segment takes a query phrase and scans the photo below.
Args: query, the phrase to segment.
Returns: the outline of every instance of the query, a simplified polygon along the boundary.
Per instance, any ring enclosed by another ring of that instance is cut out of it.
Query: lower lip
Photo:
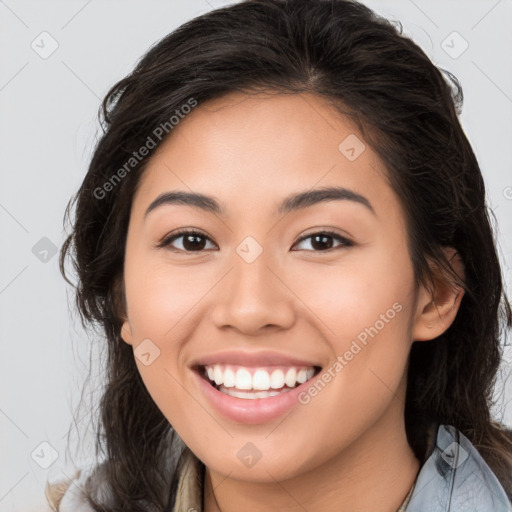
[[[193,371],[201,389],[208,399],[219,412],[227,418],[236,422],[251,424],[257,424],[262,423],[276,419],[295,406],[301,404],[298,400],[298,395],[309,387],[314,377],[287,392],[283,392],[278,395],[265,398],[251,399],[244,399],[231,396],[219,391],[196,371]]]

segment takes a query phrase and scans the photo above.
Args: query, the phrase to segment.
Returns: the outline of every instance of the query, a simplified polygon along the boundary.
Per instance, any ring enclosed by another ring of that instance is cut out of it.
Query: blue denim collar
[[[436,444],[431,453],[422,466],[416,480],[411,498],[405,512],[512,512],[512,504],[499,481],[477,450],[463,433],[451,425],[438,425]]]

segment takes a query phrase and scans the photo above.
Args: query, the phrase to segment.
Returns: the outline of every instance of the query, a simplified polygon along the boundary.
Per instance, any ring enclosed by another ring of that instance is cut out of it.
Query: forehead
[[[262,198],[275,203],[290,192],[321,187],[342,186],[381,201],[393,202],[393,194],[386,181],[384,165],[365,141],[350,120],[340,114],[322,98],[309,94],[252,94],[232,93],[223,97],[198,105],[175,126],[148,163],[139,187],[137,201],[146,204],[162,191],[175,189],[199,192],[228,199],[227,208],[238,200],[246,204],[261,205]]]

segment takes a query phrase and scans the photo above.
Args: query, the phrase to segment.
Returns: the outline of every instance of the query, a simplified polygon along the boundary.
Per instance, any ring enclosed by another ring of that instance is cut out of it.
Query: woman
[[[107,380],[101,403],[97,450],[105,459],[91,472],[78,472],[74,481],[46,487],[53,510],[183,510],[194,511],[269,510],[403,511],[512,510],[512,445],[509,431],[491,419],[489,404],[500,359],[500,326],[511,328],[512,312],[502,287],[501,273],[485,202],[485,190],[478,163],[458,119],[463,95],[457,80],[446,71],[443,76],[418,46],[366,7],[350,0],[251,0],[213,11],[186,23],[148,51],[133,72],[110,90],[103,104],[105,129],[76,198],[74,228],[61,251],[61,271],[70,256],[78,277],[77,304],[85,325],[99,323],[108,343]]]

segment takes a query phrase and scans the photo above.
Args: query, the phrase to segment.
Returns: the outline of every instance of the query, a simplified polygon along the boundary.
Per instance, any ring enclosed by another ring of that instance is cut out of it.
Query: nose
[[[220,329],[232,328],[246,335],[255,335],[272,328],[278,330],[290,328],[295,323],[294,296],[287,282],[286,275],[275,266],[270,267],[267,259],[263,254],[250,264],[235,254],[233,258],[233,265],[230,272],[222,280],[216,288],[215,304],[212,311],[212,319],[215,325]]]

